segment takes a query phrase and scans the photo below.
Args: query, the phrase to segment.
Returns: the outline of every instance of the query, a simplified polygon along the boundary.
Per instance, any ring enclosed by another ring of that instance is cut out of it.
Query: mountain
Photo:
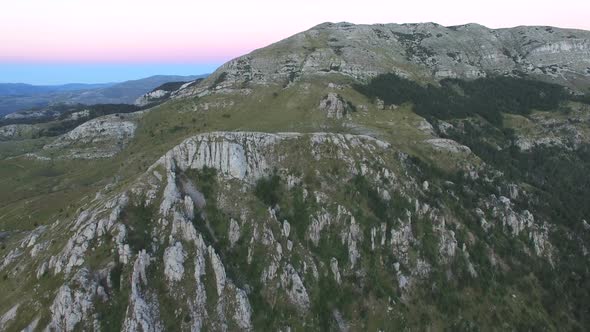
[[[7,139],[0,144],[0,330],[218,331],[536,330],[588,330],[590,293],[590,205],[590,104],[589,87],[590,32],[546,27],[522,27],[494,30],[474,24],[447,28],[436,24],[364,25],[326,23],[228,62],[204,80],[158,87],[143,97],[147,106],[140,111],[116,112],[105,105],[104,114],[57,135],[29,135],[32,126],[54,126],[54,122],[0,126]]]
[[[97,104],[118,104],[123,103],[132,104],[138,97],[167,82],[191,81],[204,76],[184,76],[159,75],[137,80],[132,80],[120,83],[96,84],[91,85],[77,84],[69,84],[58,86],[34,86],[23,84],[0,84],[0,115],[12,113],[19,111],[59,104],[84,104],[88,105]]]
[[[207,75],[187,76],[173,76],[159,75],[142,79],[123,82],[111,87],[104,88],[77,96],[69,99],[72,102],[76,102],[85,104],[112,103],[126,103],[131,104],[141,95],[165,83],[182,81],[187,82],[206,76]]]
[[[116,83],[92,84],[79,84],[75,83],[60,85],[34,85],[19,83],[0,83],[0,96],[12,96],[33,95],[69,91],[88,90],[111,86]]]
[[[227,63],[218,70],[216,77],[223,73],[226,81],[236,81],[263,84],[273,82],[287,84],[308,75],[338,73],[361,80],[380,74],[392,72],[417,81],[432,82],[446,78],[474,79],[496,75],[523,76],[564,85],[577,91],[587,92],[590,87],[590,48],[588,31],[561,29],[550,27],[522,27],[494,30],[475,24],[451,27],[445,27],[434,23],[418,24],[355,25],[347,23],[326,23]]]
[[[141,96],[136,100],[134,104],[138,106],[144,107],[148,105],[152,105],[161,102],[170,98],[175,91],[185,89],[191,86],[194,86],[201,82],[204,78],[199,78],[193,81],[187,82],[179,81],[181,82],[169,82],[155,88],[151,91]]]

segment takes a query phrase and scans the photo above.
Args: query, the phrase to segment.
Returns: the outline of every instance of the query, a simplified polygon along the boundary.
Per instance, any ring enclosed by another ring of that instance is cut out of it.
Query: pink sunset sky
[[[284,1],[256,0],[252,1],[138,0],[20,0],[4,2],[0,14],[0,81],[5,81],[1,67],[33,65],[95,64],[180,64],[207,65],[209,69],[232,58],[279,40],[323,22],[391,23],[435,22],[444,25],[455,25],[473,22],[496,28],[523,25],[548,25],[590,30],[590,1],[580,0],[503,0],[487,1],[465,0],[435,1],[314,0]]]

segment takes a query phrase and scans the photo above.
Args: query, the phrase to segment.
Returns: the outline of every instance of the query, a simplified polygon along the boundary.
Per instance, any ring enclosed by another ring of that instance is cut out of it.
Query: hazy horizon
[[[33,64],[10,64],[0,63],[0,83],[21,83],[35,85],[60,85],[74,83],[83,84],[114,83],[145,78],[157,75],[175,75],[184,76],[210,74],[221,64],[99,64]]]

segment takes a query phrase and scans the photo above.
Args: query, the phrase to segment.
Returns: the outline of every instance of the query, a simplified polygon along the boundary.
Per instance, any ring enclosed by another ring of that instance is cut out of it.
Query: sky
[[[435,22],[446,26],[470,23],[478,23],[493,28],[511,27],[521,25],[545,25],[590,30],[590,0],[486,0],[417,0],[413,1],[377,0],[305,0],[291,1],[269,0],[213,1],[189,0],[1,0],[0,21],[0,82],[16,82],[43,84],[115,82],[158,74],[186,75],[207,73],[229,60],[324,22],[338,22],[345,21],[358,24]]]

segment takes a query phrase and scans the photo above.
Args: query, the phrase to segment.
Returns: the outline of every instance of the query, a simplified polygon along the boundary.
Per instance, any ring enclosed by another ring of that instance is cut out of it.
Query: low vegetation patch
[[[151,233],[154,214],[154,208],[150,206],[136,205],[129,205],[122,213],[121,220],[127,227],[127,242],[134,252],[138,252],[144,249],[148,251],[150,250],[150,246],[152,239]]]
[[[101,330],[106,331],[120,331],[124,321],[129,300],[130,288],[125,281],[121,282],[124,272],[124,267],[121,263],[117,263],[110,272],[110,279],[112,283],[112,288],[105,287],[107,288],[109,297],[108,301],[104,302],[97,300],[96,307],[98,319],[101,324]]]
[[[264,177],[259,179],[256,183],[254,191],[256,197],[260,199],[265,205],[273,207],[281,200],[283,193],[284,189],[279,175],[275,172],[268,177]]]
[[[414,104],[414,112],[428,119],[445,119],[461,118],[478,115],[495,124],[502,124],[502,113],[520,114],[524,115],[530,113],[532,109],[543,110],[553,110],[558,108],[560,102],[575,98],[566,93],[562,86],[553,84],[519,78],[503,77],[483,78],[470,81],[455,79],[447,79],[440,82],[440,86],[430,85],[423,86],[416,82],[402,78],[394,74],[385,74],[372,79],[367,85],[355,85],[355,89],[369,97],[381,99],[387,105],[398,105],[409,102]]]

